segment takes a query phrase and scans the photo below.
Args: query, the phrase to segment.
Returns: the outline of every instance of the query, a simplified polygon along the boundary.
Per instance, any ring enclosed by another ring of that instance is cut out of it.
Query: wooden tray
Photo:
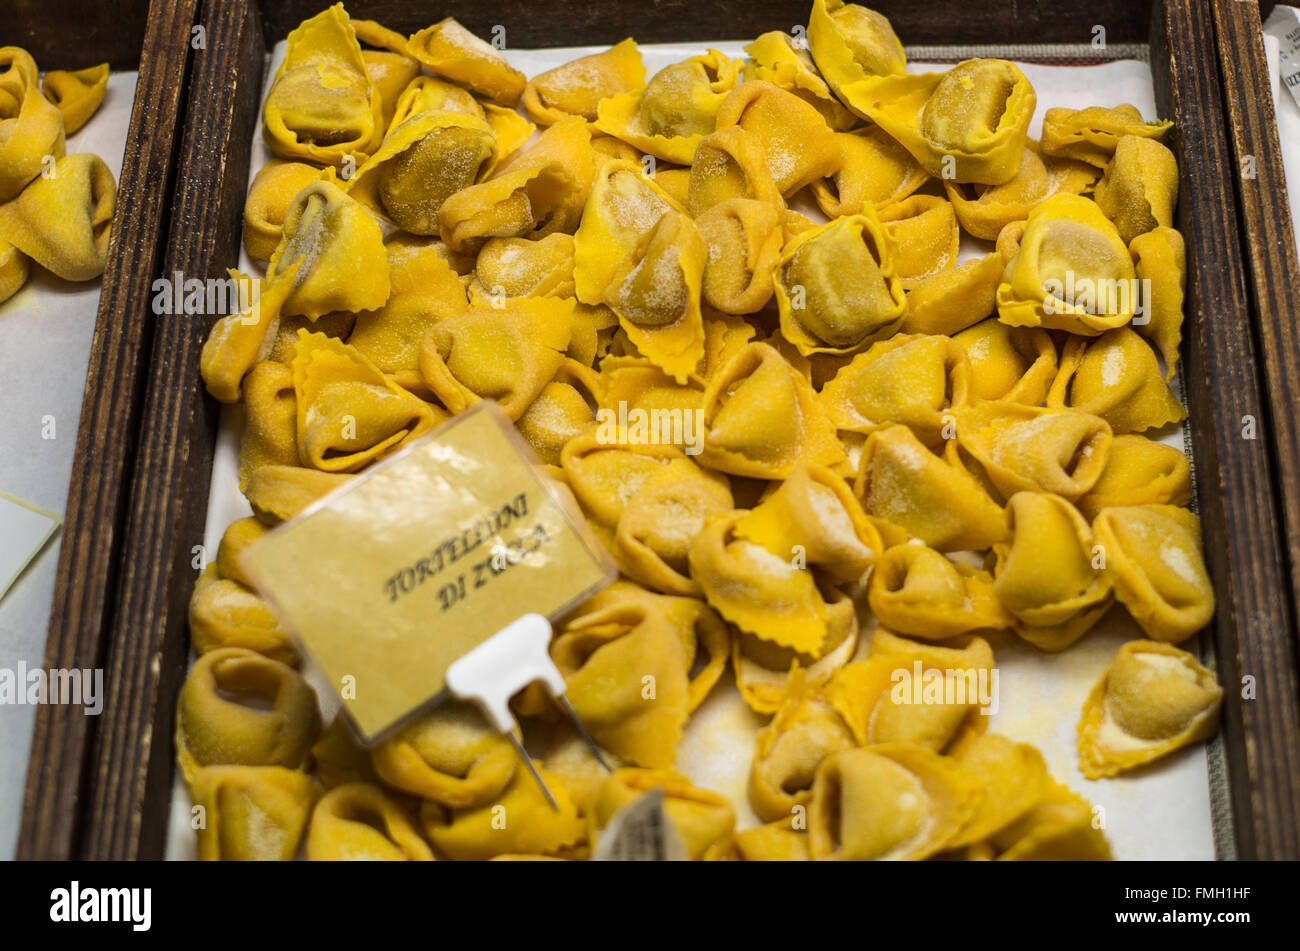
[[[168,198],[175,166],[174,144],[180,120],[193,2],[188,13],[172,2],[71,0],[7,0],[0,21],[0,44],[20,45],[32,53],[41,68],[79,68],[108,60],[114,69],[139,69],[91,351],[64,526],[45,660],[46,667],[93,668],[105,665],[121,564],[120,541],[126,521],[152,331],[148,292],[166,239]],[[19,856],[71,857],[78,799],[96,726],[77,706],[41,705],[37,709],[18,850]],[[45,831],[62,826],[57,836]]]
[[[1227,697],[1219,747],[1226,758],[1229,808],[1218,832],[1222,857],[1299,858],[1300,826],[1294,794],[1300,757],[1295,685],[1295,617],[1283,592],[1289,581],[1275,468],[1266,439],[1242,440],[1242,416],[1267,417],[1270,397],[1256,339],[1241,332],[1251,315],[1233,163],[1226,127],[1210,0],[1103,0],[1083,6],[1060,0],[1020,6],[986,0],[947,0],[938,4],[876,0],[908,43],[954,46],[1033,44],[1044,61],[1065,55],[1057,43],[1089,44],[1095,24],[1105,25],[1107,44],[1148,44],[1159,113],[1177,123],[1169,144],[1180,160],[1182,197],[1177,223],[1187,239],[1190,269],[1183,357],[1199,510],[1219,606],[1210,634]],[[150,369],[125,521],[116,554],[122,566],[110,617],[84,640],[102,646],[108,704],[89,730],[55,708],[44,708],[29,776],[20,854],[33,857],[158,858],[163,850],[173,770],[173,709],[188,659],[187,605],[193,581],[192,550],[202,539],[217,422],[216,404],[204,395],[197,368],[208,320],[163,316],[155,319]],[[199,9],[208,48],[191,59],[168,240],[157,271],[216,277],[237,260],[251,137],[259,133],[260,94],[269,48],[325,0],[220,0]],[[750,38],[764,31],[806,23],[810,0],[619,2],[583,5],[576,20],[569,4],[511,0],[490,4],[450,0],[434,11],[412,0],[351,0],[348,11],[409,33],[449,14],[482,35],[503,23],[510,47],[612,43],[630,34],[643,42]],[[105,593],[77,569],[65,575],[67,616],[53,619],[51,654],[106,604]],[[197,0],[155,0],[174,31]],[[1246,674],[1256,679],[1256,699],[1242,702],[1237,685]],[[51,743],[53,728],[82,732],[76,742]]]

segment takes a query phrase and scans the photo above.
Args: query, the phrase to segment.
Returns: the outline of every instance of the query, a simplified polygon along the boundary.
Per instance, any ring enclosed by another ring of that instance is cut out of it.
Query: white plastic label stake
[[[561,705],[602,766],[610,769],[565,696],[565,679],[547,652],[553,629],[545,616],[536,613],[524,615],[452,663],[446,670],[445,681],[448,691],[455,697],[475,702],[492,725],[510,739],[522,761],[527,766],[553,808],[559,807],[516,735],[518,725],[509,708],[509,699],[531,683],[541,682],[550,695]]]

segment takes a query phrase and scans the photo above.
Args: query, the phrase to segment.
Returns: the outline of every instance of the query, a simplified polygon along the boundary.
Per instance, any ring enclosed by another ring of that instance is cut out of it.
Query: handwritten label
[[[250,547],[240,561],[253,583],[332,683],[352,685],[340,702],[368,743],[436,698],[445,688],[444,672],[451,663],[526,612],[555,617],[612,579],[617,572],[578,512],[565,506],[501,410],[486,402],[459,416],[397,455],[377,465]]]

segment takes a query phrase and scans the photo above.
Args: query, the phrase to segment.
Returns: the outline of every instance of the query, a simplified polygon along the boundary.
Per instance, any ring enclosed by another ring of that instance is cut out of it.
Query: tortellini
[[[1061,108],[1048,109],[1044,117],[1041,147],[1044,154],[1080,160],[1101,169],[1106,167],[1121,138],[1125,136],[1138,136],[1159,141],[1172,126],[1172,122],[1166,121],[1145,122],[1137,109],[1133,105],[1123,104],[1114,108],[1092,107],[1076,110]]]
[[[66,140],[64,118],[58,107],[40,93],[37,64],[27,52],[17,47],[0,47],[0,202],[7,202],[14,198],[43,171],[47,156],[60,160],[65,154]]]
[[[190,634],[198,659],[179,694],[175,741],[181,771],[209,819],[198,838],[204,859],[581,860],[620,852],[619,814],[651,792],[662,797],[666,856],[699,860],[953,859],[1110,859],[1089,803],[1053,778],[1035,747],[988,732],[998,708],[999,668],[1065,648],[1121,607],[1149,639],[1124,646],[1085,707],[1077,748],[1085,777],[1111,776],[1210,733],[1221,695],[1212,675],[1173,647],[1211,622],[1216,602],[1191,505],[1190,462],[1169,431],[1185,415],[1172,389],[1190,265],[1173,217],[1179,169],[1156,124],[1129,108],[1048,111],[1040,142],[1027,138],[1037,96],[1013,62],[973,58],[940,73],[908,73],[904,49],[886,17],[859,4],[814,0],[806,34],[769,31],[746,46],[747,59],[690,50],[650,77],[631,37],[527,79],[500,47],[448,18],[408,37],[334,6],[297,28],[263,107],[264,133],[275,157],[255,176],[244,209],[244,247],[259,269],[230,276],[255,295],[215,323],[199,360],[203,382],[218,401],[243,404],[238,480],[252,513],[231,523],[190,598]],[[539,682],[511,698],[518,729],[499,735],[471,704],[444,698],[365,747],[341,714],[326,729],[293,639],[239,563],[248,546],[453,416],[487,399],[496,402],[620,576],[557,619],[548,649],[585,734]],[[42,98],[34,65],[6,49],[0,65],[0,191],[0,300],[20,288],[32,260],[57,272],[61,259],[103,265],[113,189],[89,156],[62,157],[62,135],[96,107],[105,73],[49,74]],[[38,177],[46,153],[74,176],[57,184]],[[736,733],[754,743],[736,770]]]
[[[59,277],[71,281],[89,281],[101,275],[105,268],[112,220],[116,204],[116,184],[110,170],[98,156],[83,153],[65,156],[55,162],[49,177],[39,176],[15,198],[0,207],[0,239]]]
[[[808,846],[812,858],[822,860],[913,860],[926,858],[941,850],[973,814],[977,793],[961,771],[947,759],[922,748],[901,744],[887,744],[869,748],[845,750],[827,757],[816,770],[808,816]]]
[[[192,793],[196,807],[201,807],[204,821],[198,828],[198,859],[208,861],[289,861],[295,857],[317,795],[312,777],[306,773],[277,766],[208,766],[199,770],[192,783]]]
[[[1124,643],[1086,700],[1078,727],[1079,768],[1090,779],[1112,776],[1138,767],[1214,734],[1223,694],[1212,673],[1198,663],[1193,655],[1164,643],[1139,640]]]
[[[305,21],[289,34],[286,53],[263,108],[263,130],[266,143],[278,157],[293,160],[301,159],[324,165],[341,165],[349,156],[359,163],[379,146],[384,134],[382,97],[378,87],[369,76],[354,29],[340,2]]]
[[[841,93],[848,103],[903,145],[929,174],[945,181],[999,185],[1013,179],[1020,165],[1028,128],[1037,101],[1034,90],[1020,69],[1008,61],[996,59],[970,59],[943,73],[928,73],[866,78],[846,86]]]
[[[42,81],[42,90],[46,98],[56,105],[62,115],[65,133],[70,135],[76,132],[87,122],[102,103],[106,93],[110,72],[110,64],[102,63],[95,66],[73,71],[55,70],[47,72]]]
[[[1104,548],[1117,599],[1122,602],[1150,639],[1178,643],[1207,625],[1214,614],[1215,594],[1202,558],[1199,521],[1189,510],[1166,505],[1117,506],[1101,510],[1092,524],[1096,542]]]
[[[1017,253],[1009,262],[997,292],[998,319],[1013,326],[1044,327],[1091,337],[1124,325],[1133,318],[1137,292],[1136,273],[1125,243],[1094,201],[1074,195],[1057,195],[1038,204],[1030,214]]]
[[[1107,562],[1106,549],[1095,547],[1092,530],[1080,514],[1060,496],[1033,492],[1019,492],[1011,497],[1007,507],[1012,540],[995,545],[994,590],[1001,602],[1017,618],[1016,633],[1038,648],[1048,651],[1061,651],[1086,633],[1109,607],[1112,600],[1112,576],[1105,570]]]
[[[434,74],[462,84],[472,91],[503,105],[513,106],[524,93],[526,82],[524,75],[510,66],[501,52],[469,31],[453,18],[449,17],[409,37],[407,48],[409,53]]]
[[[181,771],[191,783],[202,766],[225,765],[302,767],[321,727],[315,692],[298,673],[286,665],[243,648],[231,647],[208,651],[195,662],[181,688],[177,713],[176,742]]]
[[[328,180],[319,180],[298,191],[286,213],[281,241],[270,258],[267,281],[297,266],[294,284],[282,308],[285,315],[304,316],[313,321],[330,312],[371,310],[384,306],[391,292],[389,269],[380,225],[361,204]]]
[[[816,353],[850,353],[870,342],[892,335],[901,324],[906,307],[903,284],[895,272],[896,245],[872,209],[859,214],[834,219],[827,224],[804,232],[785,245],[776,265],[775,288],[780,310],[782,334],[805,355]]]
[[[628,92],[600,100],[596,128],[660,159],[684,165],[691,164],[696,147],[702,138],[714,130],[722,102],[739,81],[739,64],[714,49],[707,53],[665,67],[651,78],[642,90]]]
[[[432,861],[435,857],[404,810],[377,785],[365,783],[348,783],[330,790],[317,803],[311,818],[306,847],[308,859],[314,861]]]
[[[549,125],[568,115],[577,115],[590,122],[596,121],[598,107],[602,100],[620,95],[639,93],[645,86],[645,69],[635,41],[629,37],[604,52],[579,58],[529,79],[523,94],[523,104],[532,119],[542,125]]]

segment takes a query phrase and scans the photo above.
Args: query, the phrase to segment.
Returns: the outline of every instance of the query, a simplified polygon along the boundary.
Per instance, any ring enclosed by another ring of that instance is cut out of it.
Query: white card
[[[4,596],[20,574],[51,538],[61,523],[61,517],[0,491],[0,599]]]

